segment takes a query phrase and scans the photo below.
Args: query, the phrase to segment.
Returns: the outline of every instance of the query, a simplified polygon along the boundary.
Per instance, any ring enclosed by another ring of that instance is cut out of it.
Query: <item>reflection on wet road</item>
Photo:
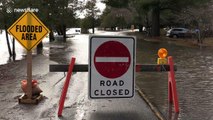
[[[89,100],[88,97],[88,81],[88,73],[82,73],[80,72],[73,75],[71,82],[71,88],[69,88],[68,95],[66,96],[72,96],[69,98],[69,102],[65,103],[65,108],[63,113],[64,117],[62,120],[67,120],[74,117],[75,120],[113,120],[117,119],[122,120],[128,120],[132,119],[137,120],[145,119],[150,119],[150,118],[154,120],[156,119],[155,115],[151,112],[149,108],[137,94],[133,99],[121,99],[93,100]],[[56,51],[55,52],[55,48],[51,50],[51,48],[49,53],[50,57],[50,60],[53,61],[60,63],[64,63],[68,64],[72,56],[76,57],[76,63],[81,64],[88,64],[88,40],[89,36],[87,35],[80,35],[70,39],[68,39],[66,45],[60,45],[65,47],[64,48],[60,47],[59,43],[58,46],[51,44],[50,46],[61,48]],[[59,51],[63,51],[64,52],[59,52]],[[53,56],[58,56],[56,57]]]
[[[167,49],[169,53],[173,57],[178,70],[175,75],[177,83],[177,89],[179,97],[180,107],[180,114],[171,116],[168,111],[171,111],[167,102],[167,73],[137,73],[136,80],[137,84],[145,93],[153,104],[158,107],[161,112],[169,119],[192,120],[213,120],[213,57],[211,48],[206,48],[200,49],[196,47],[182,47],[167,43],[148,42],[138,39],[137,44],[137,63],[144,64],[156,64],[157,56],[157,52],[159,48],[163,47]],[[50,43],[43,41],[44,43],[43,53],[45,56],[49,56],[49,59],[56,62],[60,64],[68,64],[72,56],[76,56],[76,63],[83,64],[88,64],[88,35],[79,35],[74,37],[67,40],[67,43],[56,42]],[[87,89],[87,85],[84,84],[82,77],[88,76],[86,73],[81,73],[77,75],[74,78],[80,81],[81,85],[79,88],[72,92],[70,92],[68,96],[72,96],[71,101],[74,103],[68,103],[76,106],[74,101],[84,101],[86,96],[74,96],[73,92],[76,92],[83,94],[88,94],[86,93],[81,93],[80,89]],[[1,50],[0,55],[5,57],[1,58],[0,64],[5,64],[8,59],[7,47],[3,46],[4,47],[0,47]],[[85,109],[88,110],[88,108],[83,108],[82,104],[78,106],[82,106],[77,108],[77,114],[75,114],[78,119],[83,118]],[[17,45],[17,59],[23,59],[26,53]],[[102,113],[95,114],[91,114],[90,118],[101,116],[108,116]],[[115,35],[119,34],[115,32],[106,32],[100,33],[106,35],[108,34]],[[116,114],[109,114],[113,117]],[[71,116],[72,114],[67,115]]]
[[[156,53],[158,48],[165,47],[169,51],[169,55],[173,56],[175,64],[177,65],[178,70],[176,73],[177,88],[179,96],[180,108],[180,113],[178,116],[179,119],[184,120],[212,120],[213,118],[213,61],[212,48],[205,48],[201,49],[197,48],[190,48],[177,46],[165,43],[158,43],[152,42],[138,41],[137,58],[138,62],[143,63],[156,63],[156,59],[157,57]],[[145,92],[149,97],[152,102],[156,105],[165,116],[169,116],[168,110],[167,95],[167,73],[139,73],[137,77],[137,83]]]
[[[169,51],[169,55],[173,56],[175,64],[177,65],[178,70],[176,73],[177,88],[179,96],[180,108],[180,114],[171,116],[168,111],[169,111],[169,106],[167,102],[167,73],[137,73],[136,81],[138,85],[146,94],[154,105],[156,105],[163,114],[168,118],[173,119],[177,118],[183,120],[187,120],[191,119],[196,120],[209,120],[213,119],[213,98],[213,60],[212,49],[208,48],[200,49],[196,47],[185,47],[177,46],[172,44],[164,43],[149,42],[138,40],[137,43],[137,63],[146,64],[156,64],[157,56],[157,52],[159,48],[164,47]],[[82,44],[81,46],[74,46],[71,48],[75,51],[76,50],[75,54],[82,57],[87,60],[87,53],[83,53],[79,48],[84,48],[88,49],[87,40],[85,40]],[[77,40],[78,38],[73,40],[73,44],[75,43],[82,42]],[[78,63],[87,63],[87,61],[78,61]],[[109,33],[112,34],[117,34],[115,33]]]
[[[13,62],[12,57],[11,58],[8,51],[8,47],[6,39],[5,31],[3,31],[1,35],[0,33],[0,57],[1,57],[0,61],[0,65],[6,64],[12,62]],[[15,58],[16,62],[18,60],[22,60],[26,58],[26,56],[27,52],[19,42],[15,40],[15,51],[16,55]],[[48,45],[49,43],[49,38],[46,37],[42,40],[43,44]],[[13,49],[12,46],[12,36],[9,35],[9,42],[11,51],[11,53]],[[49,46],[47,46],[43,48],[44,50],[43,49],[44,54],[49,53]],[[34,55],[38,54],[35,48],[34,50],[33,48],[32,53]]]

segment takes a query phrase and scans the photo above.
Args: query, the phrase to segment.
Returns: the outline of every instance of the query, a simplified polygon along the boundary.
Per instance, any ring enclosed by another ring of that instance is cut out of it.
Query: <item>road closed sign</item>
[[[31,49],[38,45],[45,36],[49,33],[49,29],[40,21],[34,13],[30,12],[25,12],[8,30],[9,33],[23,46],[26,50],[31,51]]]
[[[130,98],[134,96],[134,92],[135,84],[134,86],[135,72],[135,55],[136,41],[134,37],[120,36],[90,36],[89,47],[89,97],[93,99],[100,98]]]

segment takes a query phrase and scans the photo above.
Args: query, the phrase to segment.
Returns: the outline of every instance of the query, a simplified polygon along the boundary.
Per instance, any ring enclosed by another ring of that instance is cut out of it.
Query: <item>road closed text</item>
[[[94,94],[96,97],[101,96],[128,96],[130,93],[131,92],[127,89],[123,89],[122,86],[124,86],[125,82],[122,80],[100,80],[100,87],[105,88],[107,89],[96,89],[94,90]]]
[[[130,93],[128,89],[111,89],[113,90],[109,89],[107,90],[103,91],[105,90],[95,90],[94,93],[95,96],[114,96],[117,95],[115,96],[119,95],[121,96],[125,95],[126,96],[130,94],[128,93]]]

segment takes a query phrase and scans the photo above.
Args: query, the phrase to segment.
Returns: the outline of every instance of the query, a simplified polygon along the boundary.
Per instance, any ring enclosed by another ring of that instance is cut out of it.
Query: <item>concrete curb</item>
[[[135,87],[138,89],[136,89],[140,96],[147,104],[156,116],[159,120],[166,120],[166,119],[158,109],[150,102],[148,98],[141,89],[137,86]]]

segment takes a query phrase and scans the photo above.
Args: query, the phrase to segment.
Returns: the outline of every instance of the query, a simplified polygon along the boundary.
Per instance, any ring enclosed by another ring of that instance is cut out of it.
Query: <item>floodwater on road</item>
[[[170,116],[169,107],[167,100],[167,93],[168,81],[166,72],[158,73],[151,73],[145,72],[141,73],[137,73],[136,80],[137,86],[144,91],[150,100],[163,114],[167,119],[176,120],[174,119],[187,120],[213,120],[213,61],[212,48],[205,48],[201,49],[197,47],[183,47],[168,43],[150,42],[138,39],[137,42],[137,64],[156,64],[157,60],[157,52],[159,48],[163,47],[167,49],[170,56],[173,56],[174,62],[177,67],[177,70],[175,75],[178,94],[180,106],[180,112],[176,118],[173,118]],[[49,56],[49,59],[58,63],[61,64],[69,63],[72,56],[76,58],[76,63],[83,64],[88,64],[88,35],[78,35],[74,37],[67,40],[68,43],[56,42],[49,44],[46,37],[43,41],[44,44],[43,53],[45,56]],[[7,51],[7,47],[5,43],[4,39],[0,38],[0,54],[1,58],[0,60],[0,64],[5,64],[10,61]],[[24,49],[16,42],[16,49],[17,55],[16,60],[20,60],[25,58],[26,53]],[[113,35],[117,35],[122,33],[110,32],[102,32],[101,34],[107,35],[108,34]],[[60,54],[60,58],[58,57]],[[78,113],[80,114],[82,111]],[[33,53],[36,54],[36,52]]]
[[[0,57],[1,57],[0,61],[0,65],[6,64],[13,61],[12,57],[10,57],[8,49],[8,45],[6,39],[5,31],[3,30],[2,34],[1,32],[0,35]],[[19,42],[15,40],[15,54],[16,52],[15,60],[21,60],[25,58],[27,53],[27,52]],[[13,49],[12,42],[12,36],[9,35],[9,46],[11,50],[11,53]],[[42,41],[44,44],[48,43],[48,39],[47,37],[42,40]],[[36,55],[37,53],[36,49],[33,49],[32,52],[33,55]]]
[[[156,63],[157,59],[157,52],[159,48],[163,47],[167,49],[169,53],[169,55],[173,57],[174,62],[177,67],[177,70],[175,75],[180,107],[180,113],[174,118],[169,111],[169,106],[167,100],[168,81],[168,77],[167,73],[138,73],[137,80],[137,85],[143,90],[153,104],[158,107],[160,111],[164,114],[166,118],[172,120],[176,119],[185,120],[213,120],[213,61],[212,48],[205,48],[201,49],[197,47],[185,47],[177,46],[173,44],[165,43],[148,42],[137,40],[137,62],[144,64],[151,64]]]

